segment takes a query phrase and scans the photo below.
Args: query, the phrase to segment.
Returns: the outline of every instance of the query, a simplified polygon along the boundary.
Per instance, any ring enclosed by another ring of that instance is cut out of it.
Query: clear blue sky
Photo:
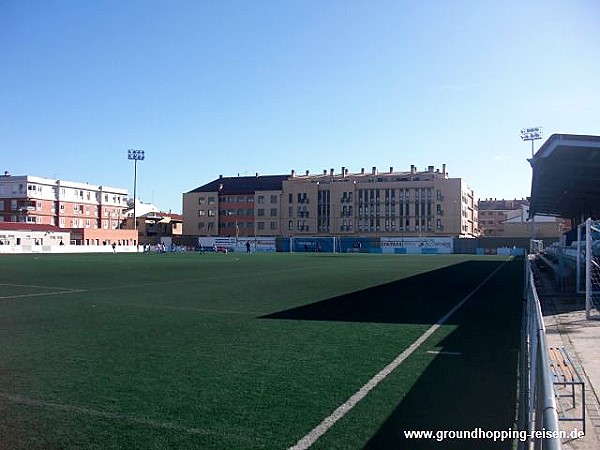
[[[519,141],[520,128],[541,125],[546,138],[553,133],[600,134],[600,3],[596,0],[533,1],[371,0],[106,1],[0,0],[0,170],[125,188],[133,192],[133,163],[127,160],[127,148],[144,149],[148,158],[138,165],[138,197],[165,210],[181,211],[182,194],[219,176],[289,173],[348,167],[351,172],[366,168],[408,170],[412,163],[419,168],[446,163],[451,176],[464,178],[479,197],[520,198],[530,194],[530,144]]]

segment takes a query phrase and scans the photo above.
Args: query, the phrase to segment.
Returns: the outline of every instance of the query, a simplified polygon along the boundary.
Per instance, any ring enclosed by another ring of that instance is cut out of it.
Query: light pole
[[[525,128],[521,129],[521,139],[524,141],[531,141],[531,158],[530,163],[533,170],[534,146],[534,141],[541,139],[543,134],[541,125],[537,127]],[[532,226],[531,235],[531,239],[535,239],[536,235],[535,230],[535,214],[531,214],[530,210],[531,222]]]
[[[532,153],[531,155],[533,159],[534,153],[534,141],[537,140],[542,139],[543,135],[542,128],[543,127],[539,126],[537,127],[525,128],[521,129],[521,139],[524,141],[531,141],[531,149]]]
[[[128,149],[128,159],[134,161],[134,177],[133,210],[133,214],[134,230],[137,230],[136,203],[136,195],[137,173],[137,162],[145,159],[145,154],[144,150],[140,150]]]

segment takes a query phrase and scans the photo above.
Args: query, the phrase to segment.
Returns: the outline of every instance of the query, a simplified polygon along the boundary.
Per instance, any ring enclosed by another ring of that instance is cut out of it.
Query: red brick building
[[[12,176],[6,173],[0,179],[0,222],[23,223],[54,226],[60,229],[79,230],[74,239],[80,244],[86,244],[119,241],[132,245],[137,244],[137,234],[132,230],[122,230],[121,226],[124,219],[124,211],[127,206],[126,198],[129,193],[125,189],[25,175],[26,176]]]

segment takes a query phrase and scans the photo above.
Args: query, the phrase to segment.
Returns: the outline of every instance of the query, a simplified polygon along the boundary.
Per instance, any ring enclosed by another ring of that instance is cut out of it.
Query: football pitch
[[[0,449],[283,449],[294,448],[328,449],[511,448],[513,442],[405,439],[404,430],[506,430],[515,427],[519,339],[524,262],[508,258],[466,255],[196,254],[0,255]]]

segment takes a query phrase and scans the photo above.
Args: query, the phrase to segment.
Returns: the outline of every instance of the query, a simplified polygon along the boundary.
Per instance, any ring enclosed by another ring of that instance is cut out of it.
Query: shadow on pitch
[[[268,319],[331,321],[379,323],[432,324],[436,322],[463,298],[475,289],[482,280],[503,262],[489,261],[469,261],[438,269],[400,280],[376,286],[305,305],[266,315],[259,318]],[[452,323],[453,317],[446,323]]]
[[[442,441],[423,439],[405,439],[404,430],[463,430],[472,431],[479,428],[485,431],[516,429],[514,424],[516,407],[518,366],[522,295],[522,262],[512,262],[475,295],[453,316],[459,325],[453,332],[438,342],[430,342],[440,353],[435,356],[428,353],[426,347],[418,349],[414,355],[434,357],[405,396],[398,394],[398,406],[370,440],[364,448],[370,450],[403,449],[511,449],[514,441],[495,442],[491,439],[446,439]]]

